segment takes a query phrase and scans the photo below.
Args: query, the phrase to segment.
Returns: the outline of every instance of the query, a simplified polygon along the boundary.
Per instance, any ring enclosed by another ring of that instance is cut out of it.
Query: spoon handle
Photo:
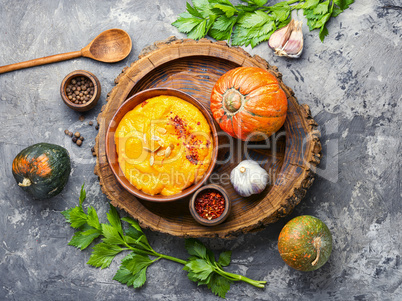
[[[25,68],[47,64],[62,61],[80,57],[82,56],[82,51],[80,50],[78,51],[65,53],[39,58],[23,62],[11,64],[10,65],[0,66],[0,74],[8,72]]]

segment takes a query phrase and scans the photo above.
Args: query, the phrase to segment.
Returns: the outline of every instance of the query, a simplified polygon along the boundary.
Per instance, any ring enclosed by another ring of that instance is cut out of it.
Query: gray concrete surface
[[[402,300],[402,279],[401,256],[402,243],[401,166],[402,90],[401,79],[402,59],[401,54],[402,10],[382,8],[387,5],[402,5],[398,0],[360,0],[328,25],[329,35],[322,44],[316,32],[309,32],[304,24],[305,47],[302,57],[296,60],[275,57],[265,43],[253,49],[244,48],[252,54],[257,54],[279,67],[286,84],[294,89],[300,103],[308,104],[322,132],[323,158],[315,183],[292,214],[258,233],[243,235],[233,240],[203,239],[214,251],[233,250],[232,263],[228,270],[256,279],[269,281],[265,289],[258,289],[243,283],[235,283],[227,295],[227,300]],[[143,47],[173,35],[184,38],[171,24],[185,8],[186,0],[124,1],[56,1],[0,0],[0,66],[53,54],[78,50],[104,29],[117,28],[125,29],[133,39],[133,50],[128,58],[116,64],[105,64],[83,58],[0,75],[0,243],[0,300],[219,300],[208,289],[191,283],[179,264],[162,260],[148,269],[148,282],[143,288],[135,290],[112,280],[121,256],[108,269],[100,270],[86,264],[91,251],[80,251],[66,244],[75,232],[65,222],[60,212],[77,204],[80,187],[85,181],[88,198],[87,204],[94,206],[103,218],[108,208],[108,201],[100,189],[97,177],[93,173],[94,162],[90,150],[97,132],[86,123],[94,121],[122,68],[134,62]],[[43,141],[59,144],[67,148],[72,156],[72,172],[68,184],[60,195],[48,201],[34,201],[18,187],[11,174],[12,160],[19,151],[29,145]],[[329,262],[319,270],[308,273],[298,272],[285,265],[277,252],[277,238],[281,229],[290,218],[303,214],[311,214],[323,220],[333,233],[334,248]],[[102,93],[99,106],[84,115],[85,121],[79,121],[80,114],[69,109],[60,101],[59,86],[64,76],[75,69],[86,69],[97,75],[102,85]],[[186,258],[183,239],[147,231],[151,244],[162,253]],[[86,139],[81,149],[71,143],[62,132],[66,129],[82,131]]]

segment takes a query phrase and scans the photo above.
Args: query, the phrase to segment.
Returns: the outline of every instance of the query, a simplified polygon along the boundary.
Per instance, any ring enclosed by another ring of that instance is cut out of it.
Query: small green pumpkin
[[[332,236],[327,226],[319,219],[315,217],[307,215],[302,216],[298,216],[287,223],[281,231],[278,240],[278,249],[281,257],[288,265],[297,270],[304,271],[312,271],[317,269],[324,265],[329,258],[332,251]]]
[[[58,145],[46,143],[39,143],[23,149],[14,159],[12,166],[12,173],[18,184],[21,188],[37,199],[44,199],[52,197],[60,193],[68,181],[71,169],[70,157],[66,149]]]

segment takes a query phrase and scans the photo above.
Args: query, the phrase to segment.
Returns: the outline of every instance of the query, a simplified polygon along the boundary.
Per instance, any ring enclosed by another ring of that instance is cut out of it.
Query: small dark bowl
[[[210,184],[211,185],[206,185],[196,191],[193,195],[189,203],[190,212],[194,219],[199,223],[206,226],[215,226],[225,221],[229,215],[231,210],[231,202],[229,197],[225,189],[218,185]],[[204,218],[199,215],[195,209],[195,202],[198,196],[202,193],[208,192],[209,191],[214,191],[218,192],[222,194],[225,200],[225,208],[223,213],[217,218],[209,220]]]
[[[93,108],[97,103],[100,97],[101,93],[101,86],[99,81],[95,75],[88,71],[82,70],[77,70],[68,74],[63,80],[60,87],[60,91],[61,97],[65,104],[72,109],[76,111],[82,112],[87,111]],[[66,89],[69,84],[70,84],[72,79],[77,77],[85,77],[91,80],[94,86],[94,93],[92,97],[89,101],[84,104],[76,104],[69,100],[67,96]]]
[[[201,187],[211,174],[215,165],[218,151],[218,139],[217,130],[212,117],[208,112],[204,105],[193,97],[188,94],[176,89],[168,88],[151,88],[137,93],[126,100],[123,103],[116,112],[109,124],[106,134],[106,156],[110,167],[118,182],[130,193],[144,200],[156,202],[165,202],[176,201],[192,194]],[[150,195],[143,192],[130,183],[120,168],[114,139],[114,135],[120,122],[127,113],[132,110],[138,105],[148,99],[162,95],[175,96],[184,100],[193,105],[201,111],[209,124],[214,147],[212,153],[210,165],[207,170],[199,181],[191,185],[179,193],[170,196],[156,195]]]

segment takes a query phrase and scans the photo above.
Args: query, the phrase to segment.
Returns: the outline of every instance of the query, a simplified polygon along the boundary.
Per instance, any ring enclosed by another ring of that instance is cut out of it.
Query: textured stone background
[[[292,214],[258,233],[244,235],[229,241],[210,239],[203,240],[213,251],[233,250],[232,263],[228,270],[256,279],[269,281],[265,289],[258,289],[243,283],[235,283],[227,295],[227,300],[402,300],[401,250],[402,246],[401,164],[402,92],[401,78],[402,60],[401,54],[402,10],[386,9],[384,5],[402,5],[398,0],[361,0],[328,24],[329,34],[324,43],[319,42],[318,32],[310,32],[305,26],[305,49],[299,61],[275,57],[265,43],[253,49],[245,48],[252,54],[257,54],[279,67],[286,84],[294,89],[300,103],[308,104],[321,129],[324,159],[318,171],[318,177],[305,198]],[[123,28],[133,39],[133,51],[127,59],[115,64],[105,64],[83,58],[0,75],[0,155],[2,166],[0,170],[0,300],[219,300],[210,291],[189,281],[181,266],[172,262],[162,261],[149,268],[147,285],[137,291],[112,280],[120,258],[104,271],[85,265],[91,252],[78,250],[66,245],[73,234],[60,212],[77,204],[80,186],[85,181],[89,204],[95,207],[104,218],[109,202],[101,192],[97,178],[93,174],[94,161],[90,151],[97,132],[87,122],[95,119],[122,68],[135,61],[142,48],[172,35],[184,38],[171,24],[185,8],[186,0],[122,1],[58,1],[0,0],[0,66],[53,54],[79,50],[100,32],[110,28]],[[20,190],[12,177],[11,164],[15,154],[29,145],[44,141],[62,145],[70,151],[73,167],[69,183],[60,195],[48,201],[34,201]],[[333,233],[334,247],[330,261],[316,272],[304,273],[293,270],[284,264],[277,251],[277,238],[281,229],[290,218],[304,214],[311,214],[323,220]],[[77,118],[81,115],[67,108],[60,100],[59,86],[64,76],[75,69],[86,69],[97,75],[102,85],[102,94],[99,106],[86,114],[83,123]],[[147,231],[150,242],[159,252],[186,258],[183,239]],[[81,131],[86,138],[83,147],[78,148],[65,138],[64,129]]]

